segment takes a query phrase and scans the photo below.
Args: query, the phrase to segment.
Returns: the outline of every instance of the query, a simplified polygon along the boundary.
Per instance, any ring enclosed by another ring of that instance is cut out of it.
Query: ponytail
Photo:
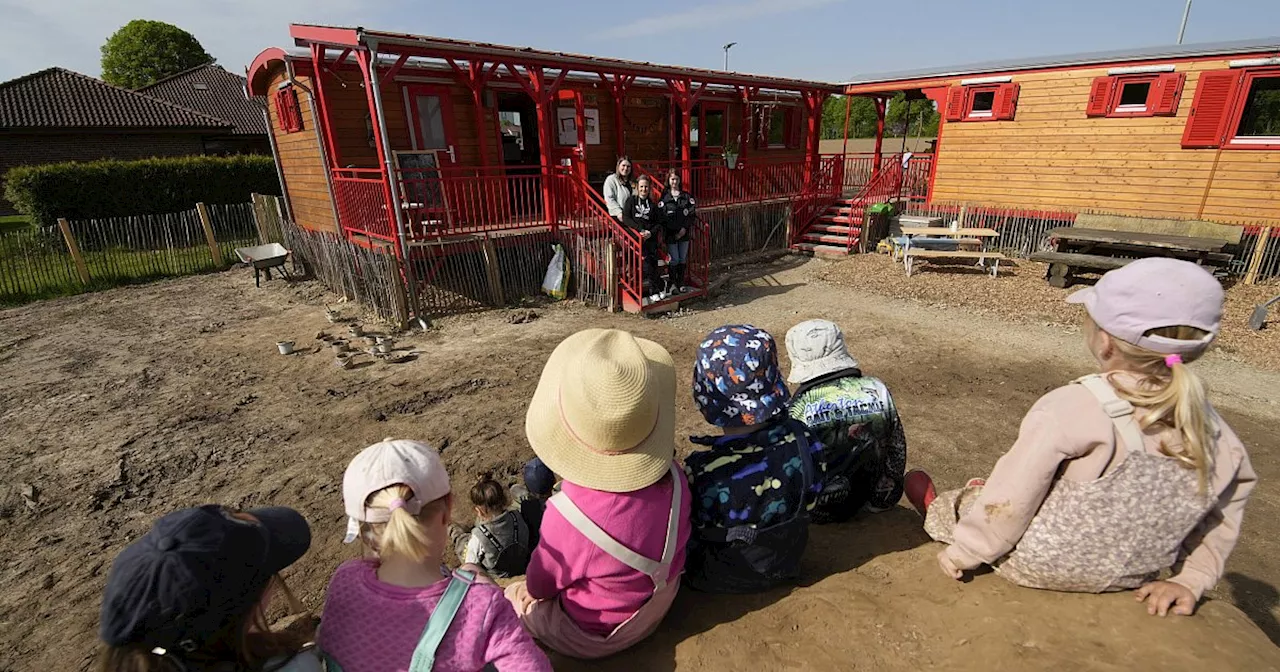
[[[384,524],[366,524],[367,530],[376,541],[375,550],[381,559],[393,554],[419,562],[437,561],[443,553],[443,543],[433,537],[425,523],[432,515],[438,514],[447,503],[447,496],[423,505],[419,514],[415,516],[401,506],[391,510],[389,520]],[[370,496],[367,504],[374,508],[389,508],[394,500],[408,501],[413,498],[413,491],[403,485],[394,485],[379,491]]]
[[[1170,426],[1181,434],[1181,447],[1175,451],[1162,444],[1161,452],[1196,470],[1201,494],[1206,493],[1214,439],[1214,429],[1206,387],[1200,377],[1186,365],[1202,356],[1205,350],[1181,356],[1158,353],[1112,337],[1118,352],[1141,378],[1135,390],[1116,384],[1117,395],[1146,412],[1138,420],[1143,430],[1159,422]],[[1208,333],[1192,327],[1179,326],[1154,329],[1145,334],[1180,340],[1201,340]]]

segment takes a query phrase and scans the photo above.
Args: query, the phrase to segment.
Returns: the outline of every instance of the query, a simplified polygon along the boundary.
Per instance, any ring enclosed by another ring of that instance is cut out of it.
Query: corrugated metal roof
[[[212,117],[222,119],[234,125],[231,135],[265,135],[267,131],[262,114],[262,108],[259,103],[246,97],[245,90],[245,78],[213,64],[206,64],[178,73],[136,91],[186,107]]]
[[[229,128],[230,123],[146,94],[130,91],[91,77],[55,66],[0,84],[0,129],[15,128],[85,128],[112,129],[123,128],[202,129]]]
[[[1280,52],[1280,36],[1246,40],[1151,47],[992,61],[957,66],[928,68],[854,76],[847,84],[855,85],[932,78],[986,74],[1059,67],[1093,65],[1117,62],[1155,60],[1179,58],[1253,54]]]

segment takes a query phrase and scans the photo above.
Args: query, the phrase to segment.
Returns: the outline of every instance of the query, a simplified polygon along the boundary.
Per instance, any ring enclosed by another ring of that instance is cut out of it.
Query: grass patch
[[[31,225],[30,219],[25,215],[17,214],[19,215],[0,215],[0,235],[11,232],[20,231],[29,228]]]

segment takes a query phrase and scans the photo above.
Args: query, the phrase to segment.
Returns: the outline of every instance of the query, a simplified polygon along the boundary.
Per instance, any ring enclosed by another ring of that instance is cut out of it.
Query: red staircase
[[[897,197],[903,180],[901,161],[895,161],[891,166],[876,173],[866,185],[853,197],[837,199],[833,201],[811,203],[807,211],[803,205],[793,209],[793,222],[802,222],[793,235],[792,250],[802,254],[831,257],[842,257],[858,251],[862,242],[867,206]]]

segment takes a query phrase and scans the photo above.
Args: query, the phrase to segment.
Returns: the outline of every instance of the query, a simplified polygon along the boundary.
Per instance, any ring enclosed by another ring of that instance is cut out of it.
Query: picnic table
[[[1047,235],[1054,250],[1034,253],[1031,259],[1051,264],[1045,276],[1050,285],[1061,289],[1070,285],[1076,272],[1082,270],[1105,271],[1121,267],[1139,258],[1152,257],[1166,257],[1182,259],[1209,266],[1226,266],[1233,257],[1226,250],[1230,243],[1219,238],[1151,233],[1147,232],[1076,227],[1061,227],[1050,230]]]
[[[986,228],[913,227],[902,227],[902,243],[895,252],[895,259],[900,255],[908,277],[912,274],[915,259],[928,258],[963,258],[976,259],[978,267],[985,267],[988,259],[995,262],[989,270],[993,278],[998,272],[999,260],[1004,258],[1001,253],[989,250],[989,242],[1000,235],[997,230]]]

